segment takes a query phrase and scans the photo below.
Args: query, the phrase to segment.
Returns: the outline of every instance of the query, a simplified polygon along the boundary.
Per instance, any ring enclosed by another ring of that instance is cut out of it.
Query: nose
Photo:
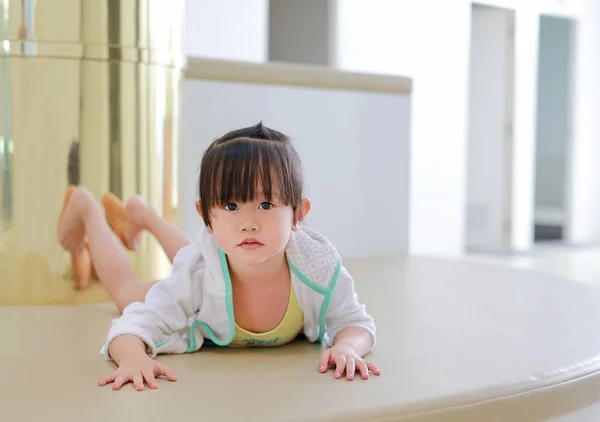
[[[247,213],[243,217],[240,223],[240,231],[243,232],[255,232],[259,230],[259,225],[257,220],[253,214],[254,213]]]

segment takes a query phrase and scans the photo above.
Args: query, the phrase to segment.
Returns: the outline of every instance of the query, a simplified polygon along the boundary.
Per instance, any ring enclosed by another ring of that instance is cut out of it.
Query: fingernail
[[[319,369],[320,371],[324,371],[325,370],[325,366],[320,366]]]

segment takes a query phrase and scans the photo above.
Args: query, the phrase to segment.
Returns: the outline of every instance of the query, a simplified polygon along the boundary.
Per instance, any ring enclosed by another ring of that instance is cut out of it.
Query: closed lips
[[[257,240],[258,239],[252,238],[246,238],[239,244],[240,246],[245,245],[261,245],[262,243]]]

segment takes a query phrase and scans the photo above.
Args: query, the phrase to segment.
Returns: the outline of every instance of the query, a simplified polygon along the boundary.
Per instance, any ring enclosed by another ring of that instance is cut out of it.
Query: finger
[[[336,365],[335,377],[338,379],[342,378],[343,373],[346,365],[346,359],[344,356],[340,356],[337,360]]]
[[[369,370],[366,362],[362,360],[358,360],[356,363],[356,367],[359,371],[361,374],[362,379],[367,380],[369,377]]]
[[[376,375],[380,375],[380,369],[374,364],[370,362],[366,362],[368,369],[374,373]]]
[[[155,367],[155,375],[158,376],[164,375],[170,381],[177,381],[177,377],[173,371],[169,368],[165,366],[161,365],[157,363]]]
[[[329,361],[331,354],[331,349],[328,349],[322,353],[319,359],[319,372],[323,373],[326,372],[328,367]]]
[[[346,376],[347,380],[352,381],[354,378],[355,371],[356,365],[355,359],[351,357],[348,357],[346,361]]]
[[[133,377],[133,383],[137,391],[142,391],[144,388],[144,381],[142,375],[137,375]]]
[[[147,371],[147,370],[142,372],[142,374],[146,382],[149,386],[149,387],[153,389],[158,388],[158,384],[157,383],[153,372],[151,371]]]
[[[126,375],[118,375],[115,380],[112,388],[114,389],[112,390],[119,390],[122,386],[123,385],[129,381],[130,381],[130,377]]]
[[[105,385],[114,381],[118,375],[117,372],[113,372],[113,373],[104,377],[99,380],[98,385],[101,386],[105,386]]]

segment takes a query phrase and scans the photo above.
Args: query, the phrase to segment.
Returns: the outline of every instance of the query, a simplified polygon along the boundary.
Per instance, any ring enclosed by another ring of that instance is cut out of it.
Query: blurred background
[[[340,71],[404,77],[411,81],[410,93],[343,93],[349,97],[327,101],[333,94],[314,89],[306,104],[280,88],[282,102],[291,103],[272,112],[258,105],[247,120],[230,115],[232,122],[249,123],[258,116],[293,135],[304,153],[316,209],[311,222],[331,237],[347,258],[359,258],[392,254],[460,256],[547,270],[592,283],[600,279],[600,171],[600,30],[600,2],[596,0],[520,0],[471,1],[455,0],[306,0],[244,0],[224,2],[203,1],[187,2],[186,49],[188,56],[263,63],[282,62],[323,66]],[[200,102],[202,82],[186,79],[184,116],[194,116],[193,100]],[[184,122],[184,142],[196,133],[205,132]]]
[[[194,209],[200,158],[209,143],[228,130],[261,122],[291,136],[302,157],[313,208],[307,224],[329,237],[345,259],[356,260],[388,256],[431,255],[481,260],[559,273],[577,281],[600,284],[600,95],[600,0],[180,0],[4,0],[0,5],[2,48],[0,52],[0,265],[8,276],[1,279],[1,303],[55,303],[104,300],[87,292],[74,292],[68,279],[69,261],[56,242],[56,223],[67,184],[85,185],[98,197],[108,190],[123,199],[138,192],[191,237],[202,224]],[[152,239],[146,239],[141,252],[131,258],[142,278],[152,279],[168,273],[168,264]]]

